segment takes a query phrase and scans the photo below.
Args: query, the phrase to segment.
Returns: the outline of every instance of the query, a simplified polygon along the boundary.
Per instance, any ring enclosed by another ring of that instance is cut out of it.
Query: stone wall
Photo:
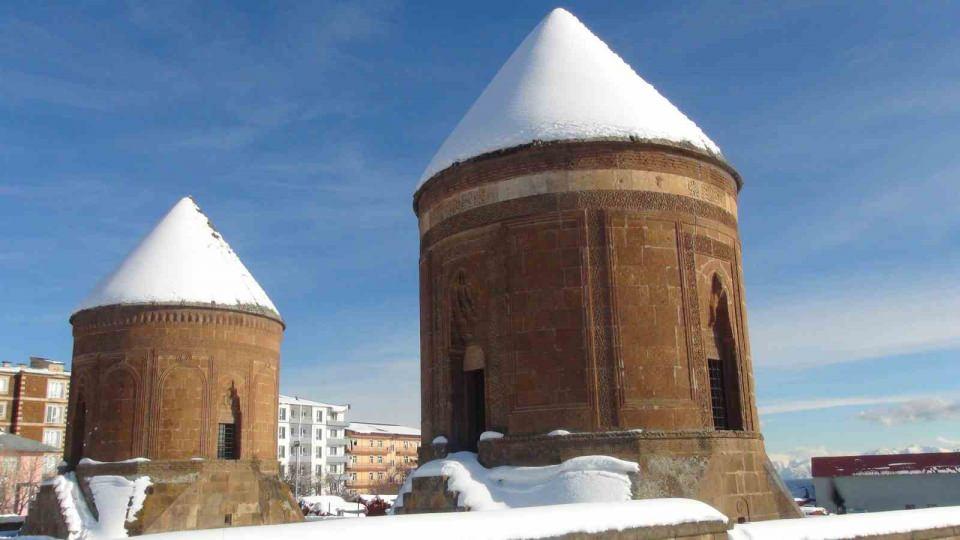
[[[104,475],[118,475],[132,480],[142,476],[149,476],[151,480],[143,506],[133,522],[127,524],[128,534],[135,535],[181,530],[287,523],[301,521],[302,515],[288,488],[277,478],[277,461],[213,461],[191,460],[129,463],[82,464],[75,471],[83,496],[94,515],[99,515],[88,485],[91,478]],[[59,507],[51,486],[44,486],[30,511],[25,531],[65,539]]]
[[[607,455],[639,463],[640,471],[634,480],[633,495],[636,499],[674,497],[697,499],[718,509],[733,520],[752,521],[801,516],[799,510],[768,463],[761,437],[756,433],[707,431],[691,432],[649,432],[624,431],[616,432],[575,434],[563,436],[511,436],[483,441],[480,445],[479,458],[483,466],[518,465],[540,466],[560,463],[573,457],[585,455]]]
[[[427,441],[442,433],[458,446],[471,446],[474,433],[463,426],[467,395],[463,392],[466,349],[482,360],[485,389],[485,428],[513,434],[543,433],[559,428],[581,431],[628,429],[703,429],[713,427],[706,358],[725,357],[731,424],[736,429],[755,430],[757,426],[750,355],[746,329],[736,202],[739,179],[727,165],[680,150],[638,143],[599,142],[554,144],[506,152],[451,168],[424,184],[414,200],[421,227],[421,321],[423,432]],[[717,346],[717,312],[726,313],[727,348]]]
[[[100,461],[117,461],[135,457],[158,459],[216,458],[219,423],[235,424],[239,432],[239,459],[275,460],[276,445],[279,354],[284,324],[266,315],[203,307],[139,306],[110,306],[78,312],[71,320],[74,327],[74,345],[66,453],[69,463],[76,463],[84,456]]]

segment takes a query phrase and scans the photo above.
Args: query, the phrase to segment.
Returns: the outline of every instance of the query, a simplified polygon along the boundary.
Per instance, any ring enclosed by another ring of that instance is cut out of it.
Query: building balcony
[[[351,446],[347,448],[347,453],[360,456],[361,455],[365,456],[370,455],[385,455],[386,453],[384,448],[371,447],[365,446]]]
[[[345,446],[348,444],[348,440],[344,438],[326,438],[323,443],[329,446]]]
[[[345,420],[331,420],[327,419],[326,425],[330,427],[341,428],[346,428],[349,426],[349,422]]]
[[[344,455],[332,456],[328,455],[325,459],[328,464],[346,464],[348,461],[348,456]]]

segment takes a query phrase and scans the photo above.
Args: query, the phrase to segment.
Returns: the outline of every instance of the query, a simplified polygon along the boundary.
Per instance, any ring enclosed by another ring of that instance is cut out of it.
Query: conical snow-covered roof
[[[557,7],[540,22],[513,53],[442,145],[422,175],[420,185],[437,173],[455,163],[486,153],[538,141],[617,139],[639,138],[643,140],[671,142],[694,147],[719,157],[721,152],[702,130],[648,83],[572,14]]]
[[[205,305],[246,311],[279,317],[279,313],[265,292],[221,235],[216,231],[207,217],[190,197],[185,197],[178,202],[109,276],[98,284],[89,296],[78,306],[77,311],[103,306],[124,304]]]

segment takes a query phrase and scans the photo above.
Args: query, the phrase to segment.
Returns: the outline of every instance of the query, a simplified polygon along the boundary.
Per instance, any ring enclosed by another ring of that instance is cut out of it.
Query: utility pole
[[[300,459],[300,449],[301,445],[300,434],[300,429],[302,420],[299,416],[302,412],[298,409],[298,421],[296,434],[296,438],[293,443],[293,447],[296,454],[294,479],[295,487],[295,498],[298,504],[300,503],[299,496]],[[293,437],[293,425],[291,422],[291,437]],[[291,412],[293,411],[293,407],[291,407]]]

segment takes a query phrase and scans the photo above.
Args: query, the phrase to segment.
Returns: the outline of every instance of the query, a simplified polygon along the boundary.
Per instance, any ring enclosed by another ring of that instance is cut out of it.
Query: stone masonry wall
[[[239,431],[239,459],[275,460],[276,446],[279,353],[283,330],[282,322],[262,315],[204,307],[111,306],[78,312],[71,321],[74,326],[74,351],[66,450],[68,462],[75,463],[83,456],[100,461],[116,461],[137,457],[156,459],[216,458],[218,423],[235,423]]]

